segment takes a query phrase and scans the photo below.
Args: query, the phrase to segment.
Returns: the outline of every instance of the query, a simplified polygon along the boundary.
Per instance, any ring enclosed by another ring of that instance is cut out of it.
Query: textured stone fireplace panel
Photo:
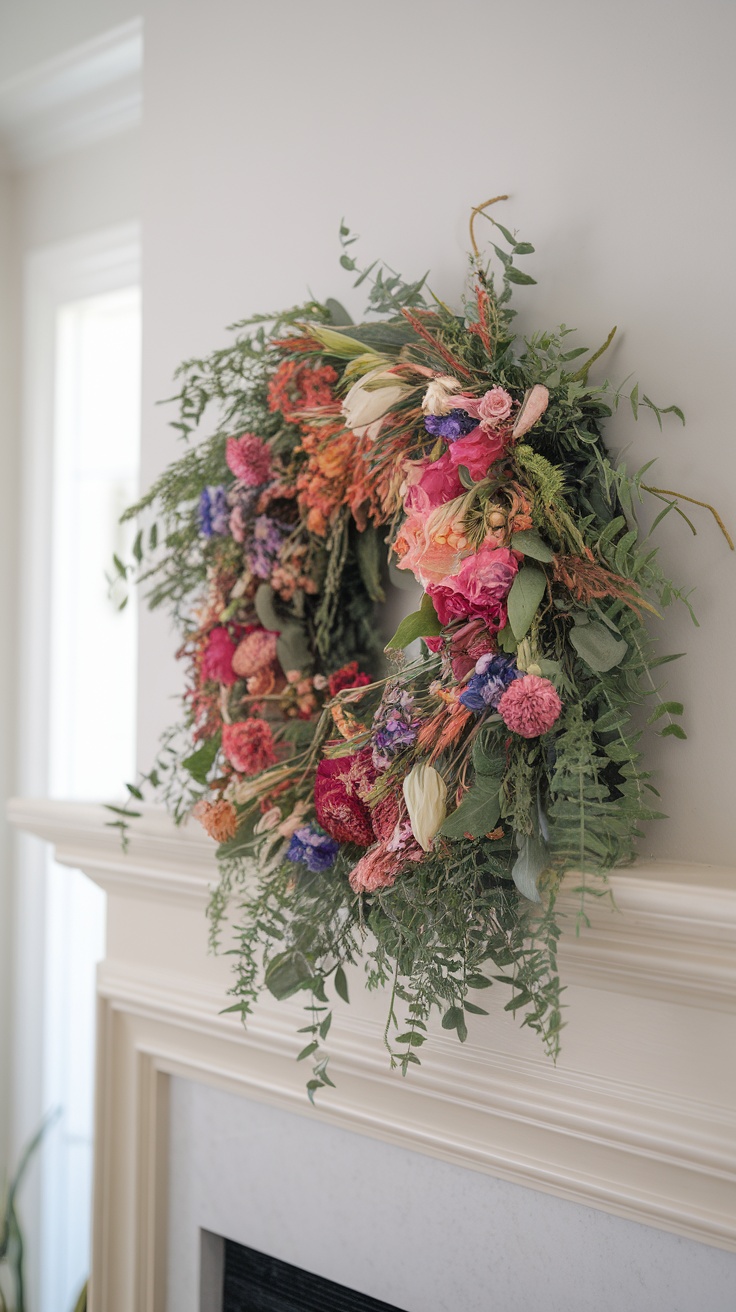
[[[170,1093],[170,1173],[168,1295],[166,1312],[197,1312],[199,1231],[207,1229],[411,1312],[487,1312],[492,1306],[516,1312],[536,1307],[551,1312],[674,1312],[732,1312],[736,1255],[344,1130],[188,1080],[173,1078]]]

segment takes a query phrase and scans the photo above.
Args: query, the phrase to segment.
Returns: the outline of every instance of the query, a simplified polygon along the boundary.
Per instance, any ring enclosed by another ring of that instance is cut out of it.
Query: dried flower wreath
[[[471,286],[459,312],[377,262],[360,271],[350,251],[355,238],[341,226],[342,265],[370,287],[366,320],[358,324],[332,299],[243,322],[231,346],[182,366],[178,427],[188,449],[127,515],[150,517],[135,539],[133,572],[149,584],[150,605],[169,605],[181,630],[188,677],[183,724],[172,730],[147,781],[165,797],[178,821],[192,812],[218,844],[219,884],[212,896],[212,941],[234,907],[236,976],[232,1009],[247,1015],[264,984],[278,999],[305,991],[310,1014],[301,1059],[312,1058],[309,1095],[330,1082],[324,1044],[331,1022],[329,988],[347,1001],[345,964],[364,959],[368,987],[391,986],[385,1039],[394,1066],[417,1064],[433,1008],[463,1042],[469,1013],[486,1013],[473,999],[496,979],[511,989],[505,1009],[519,1012],[555,1056],[561,1027],[555,894],[567,870],[579,880],[583,921],[586,895],[604,890],[607,870],[633,860],[638,823],[658,817],[631,712],[644,702],[658,734],[683,739],[681,704],[663,699],[658,670],[674,656],[655,655],[644,620],[676,600],[691,603],[660,571],[656,550],[637,528],[634,510],[646,492],[663,502],[655,522],[693,499],[644,482],[651,461],[633,475],[607,456],[600,425],[621,402],[621,392],[588,375],[614,335],[595,354],[570,346],[566,327],[520,339],[513,333],[512,287],[535,282],[516,262],[534,250],[489,216],[490,200],[471,212]],[[422,586],[421,603],[383,648],[375,615],[387,588],[407,577]],[[475,240],[480,215],[494,223],[501,279],[493,278]],[[685,420],[677,406],[660,408],[635,386],[627,397],[635,419],[641,407]],[[216,408],[216,432],[195,445],[191,436]],[[126,827],[131,805],[112,822]]]

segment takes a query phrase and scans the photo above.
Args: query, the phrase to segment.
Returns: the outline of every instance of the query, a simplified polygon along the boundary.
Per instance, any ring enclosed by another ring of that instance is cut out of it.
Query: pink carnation
[[[349,881],[354,893],[373,892],[381,888],[392,886],[403,861],[401,855],[390,851],[381,843],[369,849],[349,874]]]
[[[496,547],[486,543],[476,554],[466,558],[456,575],[444,579],[441,583],[429,586],[427,590],[433,601],[441,623],[445,625],[456,619],[475,617],[483,619],[491,632],[497,631],[506,624],[506,608],[504,602],[518,570],[518,562],[513,552],[506,548]]]
[[[201,664],[201,671],[203,679],[210,680],[229,686],[233,685],[236,681],[237,676],[233,668],[233,659],[237,646],[230,636],[227,629],[222,626],[216,626],[210,632],[203,652]]]
[[[462,465],[467,467],[472,478],[477,482],[485,476],[490,465],[503,454],[505,443],[503,435],[497,432],[488,434],[480,426],[450,445],[448,452],[450,459],[455,467]]]
[[[254,718],[245,721],[223,725],[222,740],[222,748],[224,755],[237,772],[246,775],[255,775],[276,762],[276,756],[271,729],[267,722],[261,719]]]
[[[547,732],[556,722],[563,706],[551,682],[543,677],[527,674],[512,682],[500,698],[498,710],[508,728],[526,738],[537,737]]]
[[[272,472],[272,462],[270,449],[262,439],[250,433],[246,433],[238,438],[229,437],[226,446],[226,461],[231,471],[241,482],[250,487],[257,487],[268,481]]]
[[[236,675],[242,678],[249,678],[272,665],[276,659],[278,634],[263,628],[255,628],[245,635],[238,645],[233,657],[232,664]]]

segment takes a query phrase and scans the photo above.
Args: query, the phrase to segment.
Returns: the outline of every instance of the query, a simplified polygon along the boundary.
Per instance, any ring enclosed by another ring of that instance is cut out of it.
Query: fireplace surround
[[[205,913],[214,866],[210,841],[191,825],[177,832],[166,815],[151,809],[137,825],[125,855],[101,807],[57,802],[14,801],[10,813],[17,825],[53,843],[57,860],[83,870],[108,893],[108,946],[98,977],[98,1057],[92,1312],[167,1312],[173,1086],[194,1084],[235,1105],[265,1106],[318,1127],[346,1130],[370,1147],[371,1140],[559,1197],[681,1236],[699,1253],[736,1248],[735,1161],[733,1102],[736,882],[733,869],[655,863],[615,872],[611,879],[619,912],[597,907],[593,927],[579,938],[564,934],[559,961],[569,1000],[562,1058],[556,1069],[545,1060],[534,1038],[502,1013],[502,999],[474,1026],[464,1047],[437,1030],[422,1068],[405,1081],[388,1067],[380,1041],[383,999],[361,993],[359,974],[351,990],[352,1005],[336,1014],[331,1036],[336,1086],[314,1111],[305,1098],[294,1022],[300,1004],[263,1001],[246,1032],[234,1017],[220,1014],[229,984],[228,959],[207,956]]]

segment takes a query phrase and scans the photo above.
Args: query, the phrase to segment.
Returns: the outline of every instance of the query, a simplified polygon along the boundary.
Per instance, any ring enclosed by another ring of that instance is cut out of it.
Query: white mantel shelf
[[[8,810],[15,825],[54,844],[57,861],[82,870],[108,893],[107,955],[99,970],[98,1069],[92,1312],[160,1312],[164,1309],[168,1076],[176,1073],[332,1123],[724,1248],[736,1248],[736,1042],[736,869],[659,862],[613,872],[611,883],[618,911],[596,904],[592,927],[575,938],[575,895],[562,896],[571,929],[563,934],[559,960],[568,1006],[562,1058],[555,1068],[544,1056],[539,1041],[504,1014],[501,986],[483,995],[492,1015],[473,1019],[466,1045],[438,1029],[424,1050],[423,1065],[404,1080],[390,1069],[382,1042],[385,998],[363,992],[357,970],[351,983],[351,1007],[338,1004],[329,1042],[335,1090],[325,1091],[316,1110],[306,1100],[296,1027],[304,1022],[299,1002],[263,999],[246,1032],[234,1016],[221,1014],[230,980],[228,959],[208,956],[205,911],[215,871],[214,846],[195,823],[176,830],[165,813],[151,809],[135,822],[126,854],[100,805],[15,799]]]

